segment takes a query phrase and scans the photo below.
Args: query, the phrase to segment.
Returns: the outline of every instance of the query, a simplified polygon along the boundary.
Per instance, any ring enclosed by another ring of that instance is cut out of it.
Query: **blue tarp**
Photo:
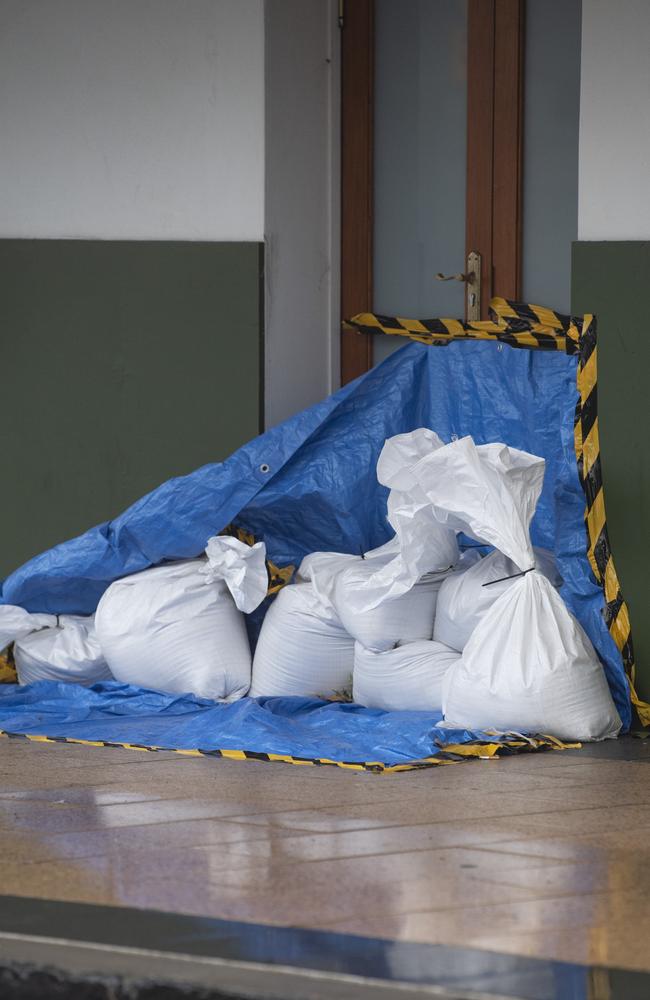
[[[533,542],[555,551],[564,583],[562,595],[591,638],[603,662],[614,699],[626,730],[631,720],[629,692],[621,657],[602,619],[603,597],[586,557],[585,500],[578,478],[573,436],[577,357],[554,351],[528,351],[490,342],[468,340],[437,347],[408,343],[375,368],[330,397],[250,442],[222,463],[214,463],[164,484],[112,520],[33,559],[4,580],[1,601],[36,611],[92,614],[102,593],[114,579],[168,559],[199,556],[209,538],[233,521],[266,542],[269,558],[279,565],[296,564],[310,551],[327,550],[357,553],[380,545],[392,534],[386,521],[386,490],[376,482],[375,463],[386,437],[427,425],[447,441],[469,434],[479,443],[500,441],[546,458],[545,485],[532,526]],[[239,719],[238,749],[255,749],[251,719],[261,709],[248,699],[229,714],[213,708],[225,733]],[[314,740],[321,741],[320,713],[331,711],[327,719],[363,719],[365,710],[316,708],[312,707],[300,717],[303,728],[313,728]],[[274,739],[286,746],[295,724],[292,708],[281,698],[274,710]],[[15,690],[0,698],[0,729],[7,730],[7,710],[14,726],[20,723]],[[130,742],[144,742],[145,721],[130,716]],[[84,738],[93,739],[97,720],[89,715]],[[367,759],[380,759],[385,746],[378,743]],[[65,723],[65,706],[55,718]],[[50,714],[46,725],[56,727],[58,723]],[[78,695],[69,688],[71,704]]]
[[[428,712],[387,712],[354,705],[299,698],[245,698],[230,704],[220,704],[191,695],[173,696],[113,682],[98,684],[93,689],[43,680],[23,688],[13,684],[0,701],[3,731],[60,738],[138,744],[150,747],[204,751],[252,749],[256,752],[344,762],[378,762],[391,766],[437,755],[443,745],[487,739],[484,733],[436,728],[442,716]]]

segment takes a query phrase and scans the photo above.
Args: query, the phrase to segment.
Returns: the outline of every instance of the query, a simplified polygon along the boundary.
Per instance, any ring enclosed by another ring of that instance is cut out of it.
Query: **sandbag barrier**
[[[452,319],[413,319],[361,312],[347,321],[346,325],[362,333],[380,333],[402,337],[433,346],[444,346],[453,340],[469,339],[499,342],[517,348],[557,351],[578,356],[577,383],[578,398],[575,411],[574,440],[578,475],[586,500],[584,517],[587,541],[587,553],[592,570],[604,594],[603,614],[606,625],[621,655],[628,681],[631,701],[643,726],[650,726],[650,704],[639,699],[635,689],[635,659],[629,612],[621,590],[614,564],[607,528],[600,454],[597,406],[597,327],[595,315],[566,316],[544,307],[494,297],[489,304],[490,320],[468,322]]]
[[[171,752],[190,757],[211,757],[231,760],[285,763],[301,766],[332,766],[347,770],[362,771],[379,774],[394,773],[462,762],[471,759],[490,759],[517,753],[545,750],[557,750],[580,749],[581,743],[564,743],[555,737],[545,735],[525,736],[518,734],[498,734],[498,742],[475,742],[464,744],[447,744],[434,756],[399,764],[390,765],[380,762],[346,762],[320,758],[306,758],[295,756],[243,750],[219,750],[183,749],[143,745],[121,742],[95,741],[63,737],[52,737],[0,731],[0,738],[25,740],[37,743],[59,743],[147,752]]]
[[[376,320],[385,319],[393,325],[384,331],[429,344],[438,345],[462,338],[502,342],[514,347],[561,351],[577,357],[579,394],[575,414],[574,436],[581,488],[587,495],[586,527],[591,567],[612,608],[606,608],[604,618],[619,650],[627,649],[619,661],[619,671],[624,662],[628,691],[632,687],[632,703],[650,712],[650,708],[640,703],[633,692],[634,659],[629,631],[629,617],[619,589],[607,540],[599,465],[593,466],[599,454],[596,413],[596,354],[580,343],[592,317],[565,317],[537,307],[497,300],[493,303],[492,319],[486,323],[467,324],[454,320],[415,321],[370,317],[375,323],[372,332],[380,332]],[[176,747],[144,746],[127,742],[111,742],[23,733],[19,737],[41,742],[63,742],[157,752],[169,749],[186,755],[287,762],[302,766],[330,765],[361,771],[391,772],[452,762],[474,757],[485,757],[550,747],[561,749],[567,745],[545,737],[530,739],[509,733],[480,734],[472,743],[439,745],[431,732],[431,756],[402,763],[376,762],[376,751],[367,751],[368,761],[334,761],[316,754],[311,758],[254,751],[182,749],[182,741]],[[271,592],[280,588],[291,576],[291,566],[285,569],[285,576],[280,576],[278,568],[271,565],[269,572]],[[247,531],[239,526],[230,532],[243,541]],[[594,486],[590,496],[587,492],[583,470]],[[585,419],[586,435],[583,429],[583,409],[590,419]],[[614,622],[619,622],[619,635],[613,630]],[[244,524],[246,517],[244,504],[241,508]],[[2,733],[8,737],[20,734]],[[584,372],[583,387],[579,382]],[[591,520],[587,515],[593,510]]]

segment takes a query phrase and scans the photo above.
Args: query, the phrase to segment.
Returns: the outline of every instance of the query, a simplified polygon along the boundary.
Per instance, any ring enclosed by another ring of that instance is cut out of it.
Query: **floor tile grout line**
[[[464,817],[448,820],[424,820],[419,822],[399,823],[388,823],[379,827],[366,827],[341,831],[313,831],[314,834],[333,835],[344,833],[366,832],[375,830],[406,828],[429,826],[442,826],[455,823],[463,824],[493,820],[505,820],[513,818],[521,818],[584,812],[610,808],[609,804],[599,804],[591,806],[581,806],[567,810],[557,809],[518,813],[513,812],[490,815],[481,814],[480,816]],[[238,822],[256,825],[249,819],[256,814],[250,814],[243,815],[233,815],[223,818],[223,822]],[[650,802],[640,804],[638,800],[628,803],[615,803],[615,809],[647,807],[650,811]],[[303,811],[308,812],[312,810],[307,809],[295,811]]]
[[[467,817],[450,820],[433,820],[404,824],[393,824],[382,827],[372,827],[343,831],[304,831],[307,836],[337,836],[343,833],[347,835],[372,830],[414,828],[426,827],[439,828],[453,824],[464,825],[468,823],[496,820],[520,819],[560,815],[564,816],[592,812],[609,808],[601,804],[592,806],[582,806],[575,809],[564,810],[560,808],[553,810],[540,810],[531,812],[485,815],[478,817]],[[178,819],[157,820],[150,823],[132,823],[107,827],[103,826],[69,831],[56,831],[56,833],[90,833],[110,829],[129,829],[150,826],[171,825],[176,823],[189,822],[210,821],[230,823],[246,823],[246,818],[256,813],[235,814],[227,817],[215,816],[182,817]],[[117,809],[139,804],[135,803],[117,803],[96,807],[99,809]],[[623,804],[617,804],[615,808],[646,808],[650,811],[650,803],[646,806],[639,806],[638,802]],[[0,823],[0,834],[5,832],[11,834],[16,832],[15,827],[5,827]],[[260,814],[271,816],[275,813],[286,813],[292,810],[269,810]],[[154,800],[165,802],[188,801],[184,799]],[[248,822],[250,826],[261,825]],[[306,809],[296,811],[311,811]]]
[[[576,860],[545,855],[533,854],[489,848],[471,843],[467,844],[448,844],[437,847],[411,848],[404,851],[396,851],[341,856],[337,855],[313,858],[292,858],[274,859],[274,863],[279,869],[289,865],[294,868],[312,864],[333,863],[352,860],[361,861],[366,858],[389,857],[419,853],[432,853],[458,851],[479,851],[505,855],[515,859],[526,859],[543,860],[553,862],[552,867],[576,865]],[[212,848],[221,850],[224,844],[217,842],[180,845],[170,848],[165,845],[157,846],[145,845],[141,846],[116,844],[110,845],[113,850],[100,853],[60,855],[55,858],[22,859],[19,855],[4,854],[5,860],[15,866],[60,863],[70,863],[109,858],[119,850],[122,855],[136,856],[144,853],[149,854],[168,851],[183,851],[187,856],[189,852],[206,850]],[[247,861],[246,865],[237,865],[235,870],[240,871],[257,868],[268,860],[263,856],[242,852],[237,852],[237,860]],[[232,843],[260,843],[258,839],[243,839]],[[531,870],[523,865],[511,870]],[[579,863],[594,865],[593,860]],[[233,870],[230,863],[225,871]],[[236,859],[230,857],[230,862]]]
[[[545,859],[560,863],[566,859],[542,854],[502,849],[499,844],[517,841],[524,847],[528,841],[538,842],[540,831],[536,831],[530,836],[525,836],[516,831],[503,831],[504,839],[495,841],[490,844],[468,842],[412,847],[400,850],[373,851],[361,854],[332,855],[310,858],[275,857],[274,863],[280,867],[288,865],[321,863],[331,861],[397,856],[415,853],[419,854],[440,851],[471,850],[506,855],[516,858],[527,857]],[[204,818],[191,820],[161,821],[151,824],[131,824],[121,827],[117,826],[69,831],[56,831],[46,838],[65,837],[69,833],[80,834],[124,833],[131,830],[143,830],[146,826],[159,827],[185,822],[203,822]],[[185,845],[182,849],[187,851],[217,848],[270,841],[266,835],[252,838],[243,838],[229,842],[210,841]],[[400,829],[400,827],[389,827],[319,833],[305,831],[295,838],[300,842],[311,836],[345,836],[356,833],[378,832],[384,829]],[[544,832],[544,838],[550,842],[562,842],[568,839],[581,843],[584,839],[563,831],[558,833]],[[233,854],[242,859],[247,859],[252,867],[258,866],[269,859],[263,856],[234,850]],[[90,857],[108,857],[104,851],[101,855],[63,855],[60,859],[72,861]],[[130,850],[136,853],[152,849],[144,846]],[[286,844],[287,837],[281,835],[272,839]],[[166,850],[164,846],[153,850]],[[247,824],[254,829],[256,824]]]

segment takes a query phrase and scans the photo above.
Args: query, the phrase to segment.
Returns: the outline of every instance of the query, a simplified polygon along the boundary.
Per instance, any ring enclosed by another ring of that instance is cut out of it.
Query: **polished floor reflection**
[[[650,741],[632,740],[581,751],[548,752],[391,775],[218,760],[3,739],[0,743],[0,881],[2,894],[155,909],[211,917],[431,944],[451,945],[588,964],[650,971],[650,836]]]

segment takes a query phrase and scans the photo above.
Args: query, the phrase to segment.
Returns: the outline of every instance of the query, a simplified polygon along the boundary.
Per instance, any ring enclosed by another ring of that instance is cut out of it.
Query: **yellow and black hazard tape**
[[[586,497],[585,521],[588,543],[588,555],[593,572],[603,591],[605,603],[604,616],[608,629],[621,653],[629,681],[631,700],[643,725],[650,726],[650,705],[638,698],[635,687],[635,660],[629,612],[621,590],[615,567],[607,528],[600,452],[597,401],[597,332],[595,316],[587,314],[583,319],[580,343],[577,383],[579,396],[575,415],[574,436],[579,478]]]
[[[629,684],[631,700],[643,725],[650,726],[650,705],[640,700],[635,689],[635,662],[629,612],[621,591],[613,560],[606,521],[598,428],[597,399],[597,341],[595,317],[590,314],[580,317],[563,315],[545,307],[498,298],[490,301],[489,321],[466,322],[453,319],[418,320],[364,313],[354,317],[346,323],[360,332],[396,335],[436,346],[460,339],[485,340],[504,343],[516,348],[555,350],[578,356],[577,386],[578,396],[575,413],[574,440],[579,478],[586,498],[585,519],[588,557],[596,579],[601,586],[604,597],[604,619],[621,655]]]
[[[465,321],[447,318],[425,319],[421,320],[367,313],[357,314],[345,324],[361,333],[380,333],[407,337],[418,342],[440,346],[458,339],[497,341],[516,348],[529,348],[577,353],[579,337],[579,328],[572,317],[562,317],[551,310],[541,307],[525,305],[495,298],[491,301],[490,310],[491,319],[484,321]]]
[[[480,741],[464,744],[452,744],[441,747],[436,755],[399,764],[390,765],[380,762],[337,761],[325,758],[306,758],[293,755],[229,749],[184,749],[143,745],[134,743],[86,740],[67,737],[55,737],[7,732],[0,730],[0,738],[23,740],[38,743],[51,743],[122,749],[154,753],[169,752],[191,757],[208,757],[232,760],[284,763],[300,766],[329,766],[350,770],[377,773],[393,773],[462,762],[474,758],[489,759],[509,754],[542,750],[560,750],[580,748],[580,743],[565,743],[551,736],[540,735],[532,737],[525,737],[518,734],[499,734],[499,739],[494,741]]]

